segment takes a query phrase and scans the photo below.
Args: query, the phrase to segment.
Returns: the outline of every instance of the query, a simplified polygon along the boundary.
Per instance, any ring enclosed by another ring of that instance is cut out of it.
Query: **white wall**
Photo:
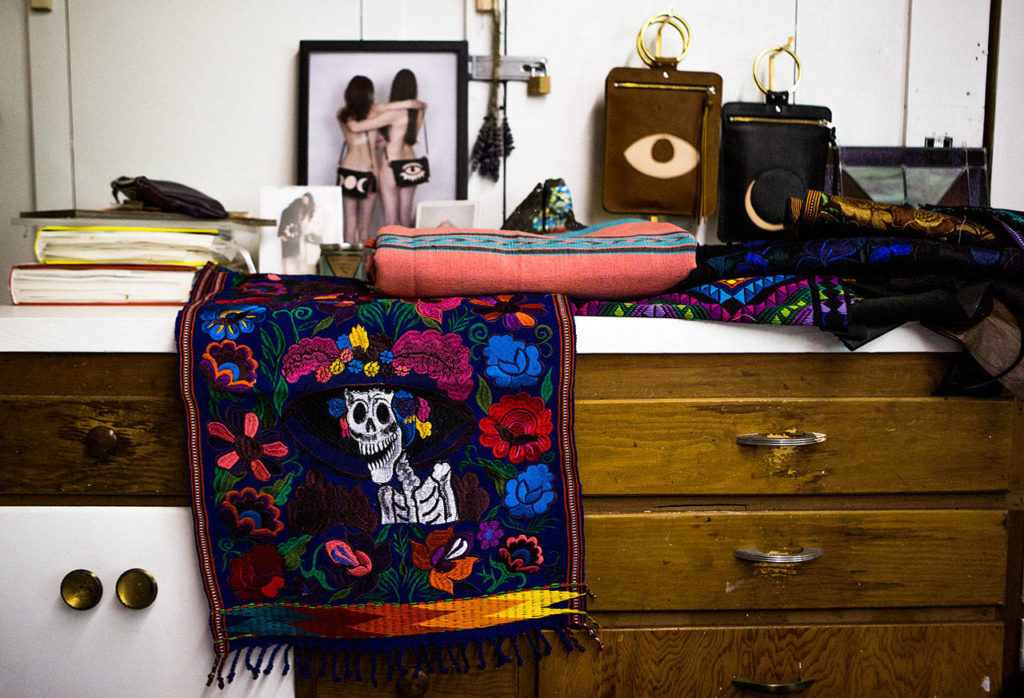
[[[271,0],[55,0],[53,13],[29,13],[27,0],[0,2],[0,50],[3,62],[0,104],[0,144],[4,181],[0,198],[0,264],[30,261],[30,242],[8,221],[21,210],[36,208],[96,208],[111,204],[109,181],[123,174],[178,180],[217,197],[230,209],[257,212],[260,186],[293,183],[295,173],[297,52],[300,39],[468,40],[471,55],[488,53],[490,17],[476,12],[474,0],[304,0],[298,4]],[[793,35],[805,70],[796,102],[831,106],[841,145],[920,145],[925,135],[950,133],[957,144],[982,145],[989,0],[761,0],[697,0],[680,9],[693,31],[692,48],[680,68],[722,73],[726,100],[760,100],[749,68],[756,53]],[[510,2],[508,54],[547,57],[553,90],[547,97],[527,97],[524,83],[509,84],[507,108],[517,148],[507,162],[507,181],[495,184],[470,175],[469,198],[481,201],[481,226],[496,227],[538,180],[563,176],[572,190],[578,219],[590,223],[613,217],[601,208],[604,77],[613,66],[641,66],[634,37],[645,18],[667,8],[662,0],[516,1]],[[486,109],[487,84],[470,84],[468,131],[471,145]],[[994,183],[1000,205],[1024,209],[1024,195]],[[1016,61],[1001,72],[1000,81],[1016,78]],[[1005,1],[1003,14],[1019,18],[1021,11]],[[1004,45],[1019,33],[1004,32]],[[1002,178],[1017,177],[1003,165]]]

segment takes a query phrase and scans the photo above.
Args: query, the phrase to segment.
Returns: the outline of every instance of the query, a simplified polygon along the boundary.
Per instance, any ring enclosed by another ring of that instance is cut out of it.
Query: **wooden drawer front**
[[[561,698],[565,696],[714,696],[749,698],[759,694],[734,686],[733,679],[746,679],[764,684],[789,684],[805,678],[815,682],[797,694],[803,698],[874,698],[890,696],[903,698],[993,696],[999,693],[1001,669],[1003,629],[999,623],[956,623],[932,625],[882,625],[605,630],[600,633],[606,649],[565,656],[559,653],[539,663],[538,695],[544,698]]]
[[[957,399],[874,399],[796,400],[651,400],[647,401],[585,400],[577,402],[576,431],[582,487],[585,495],[799,494],[1000,491],[1008,489],[1012,431],[1019,404],[1006,400],[988,401]],[[804,447],[768,448],[737,445],[734,439],[740,434],[780,432],[789,429],[826,433],[826,442]]]
[[[172,399],[118,398],[75,399],[46,397],[18,397],[0,399],[0,409],[4,416],[0,426],[0,490],[4,494],[132,494],[182,494],[188,492],[185,446],[184,410],[180,402]],[[90,432],[96,427],[109,427],[117,435],[111,451],[105,455],[91,455],[87,443]]]
[[[595,610],[723,610],[994,605],[1003,604],[1007,549],[1006,511],[993,510],[888,510],[884,511],[770,512],[753,513],[705,512],[588,515],[585,519],[587,582],[596,595],[591,607]],[[764,551],[796,551],[803,547],[822,548],[822,557],[802,563],[751,563],[734,558],[734,550],[751,547]]]

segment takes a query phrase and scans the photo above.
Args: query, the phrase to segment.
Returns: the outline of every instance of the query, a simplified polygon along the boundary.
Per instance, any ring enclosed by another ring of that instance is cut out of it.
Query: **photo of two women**
[[[432,46],[406,51],[402,45],[369,43],[311,48],[308,59],[308,100],[299,107],[307,109],[306,143],[302,144],[307,185],[339,186],[342,196],[344,244],[359,247],[386,225],[414,226],[418,202],[459,199],[459,124],[465,121],[464,86],[460,86],[460,54]]]

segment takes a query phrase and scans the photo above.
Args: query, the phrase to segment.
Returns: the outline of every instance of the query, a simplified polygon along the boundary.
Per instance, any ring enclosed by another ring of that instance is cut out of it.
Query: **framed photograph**
[[[333,186],[267,186],[260,189],[260,217],[278,220],[277,226],[264,228],[261,234],[259,250],[259,271],[263,273],[316,274],[321,253],[321,245],[337,245],[341,243],[343,226],[343,211],[340,188]]]
[[[468,168],[467,153],[467,111],[468,53],[465,41],[301,41],[300,46],[298,109],[298,184],[303,185],[336,185],[342,188],[344,216],[344,243],[360,246],[383,225],[415,225],[415,202],[426,200],[453,200],[466,198]]]
[[[417,203],[416,228],[446,228],[473,229],[477,227],[478,215],[478,205],[476,201],[454,201],[425,201]]]

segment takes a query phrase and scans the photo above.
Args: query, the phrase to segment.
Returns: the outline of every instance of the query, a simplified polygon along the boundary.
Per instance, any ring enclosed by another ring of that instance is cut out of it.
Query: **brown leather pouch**
[[[671,67],[657,64],[649,68],[613,68],[606,78],[606,131],[603,203],[606,210],[617,213],[672,214],[704,218],[716,211],[720,132],[722,77],[716,73],[681,71]]]

